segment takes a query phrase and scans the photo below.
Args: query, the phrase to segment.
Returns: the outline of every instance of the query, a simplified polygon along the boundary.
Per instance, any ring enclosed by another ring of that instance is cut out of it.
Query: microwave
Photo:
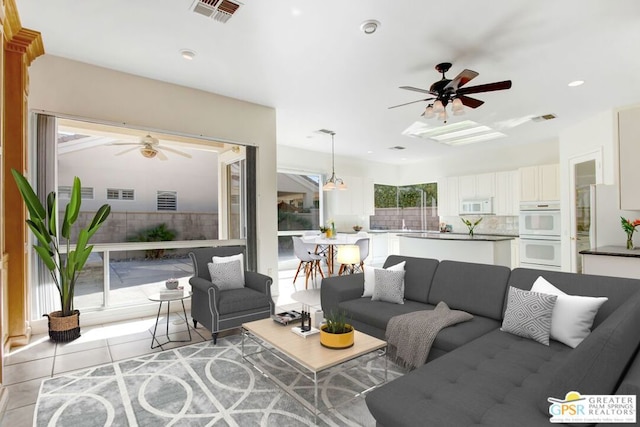
[[[492,198],[486,198],[484,199],[467,199],[461,201],[460,210],[460,215],[467,214],[493,214],[493,209]]]

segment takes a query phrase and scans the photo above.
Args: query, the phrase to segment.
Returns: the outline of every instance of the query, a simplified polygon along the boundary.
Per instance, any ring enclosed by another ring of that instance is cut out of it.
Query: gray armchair
[[[207,264],[212,262],[212,256],[227,256],[245,253],[245,246],[221,246],[217,247],[193,249],[189,254],[193,263],[194,275],[189,281],[192,287],[191,316],[192,314],[194,328],[200,323],[212,332],[213,343],[216,344],[219,331],[235,328],[246,322],[267,318],[274,314],[275,305],[271,296],[271,290],[272,278],[256,272],[245,271],[245,287],[240,289],[221,290],[211,279]]]

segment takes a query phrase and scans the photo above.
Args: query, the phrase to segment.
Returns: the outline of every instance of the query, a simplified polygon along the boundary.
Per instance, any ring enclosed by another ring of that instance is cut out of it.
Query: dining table
[[[333,275],[334,269],[334,261],[340,245],[353,245],[357,243],[355,242],[363,237],[356,234],[339,233],[334,237],[328,238],[324,235],[302,236],[304,244],[315,245],[315,253],[326,255],[326,259],[328,275]]]

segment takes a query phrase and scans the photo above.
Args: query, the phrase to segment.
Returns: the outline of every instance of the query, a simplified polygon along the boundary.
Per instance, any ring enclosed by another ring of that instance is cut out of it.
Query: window
[[[58,197],[61,199],[71,199],[71,194],[72,186],[58,186]],[[81,199],[86,200],[94,200],[94,187],[81,187]]]
[[[304,230],[314,230],[318,231],[321,224],[321,210],[323,193],[321,189],[322,181],[320,175],[312,174],[278,172],[277,187],[278,237],[279,261],[295,260],[291,236],[297,234],[303,234]]]
[[[173,191],[157,191],[157,211],[177,211],[177,192]]]
[[[370,228],[375,229],[400,230],[439,230],[439,217],[437,211],[437,183],[424,183],[404,186],[394,186],[375,184],[374,188],[375,202],[375,215],[370,217]]]
[[[107,200],[134,200],[134,189],[107,189]]]

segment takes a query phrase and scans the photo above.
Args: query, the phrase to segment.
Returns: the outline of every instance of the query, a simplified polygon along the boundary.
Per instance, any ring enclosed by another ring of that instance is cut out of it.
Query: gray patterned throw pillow
[[[238,260],[220,263],[208,263],[208,267],[212,282],[218,286],[220,290],[239,289],[244,287],[244,281],[242,277],[242,263]]]
[[[552,312],[556,302],[557,296],[553,295],[518,289],[510,286],[509,290],[507,306],[502,325],[501,330],[523,337],[533,339],[545,345],[549,345]]]
[[[373,294],[371,300],[376,302],[376,300],[399,304],[404,304],[404,280],[405,270],[397,271],[382,269],[375,269],[375,284]]]

